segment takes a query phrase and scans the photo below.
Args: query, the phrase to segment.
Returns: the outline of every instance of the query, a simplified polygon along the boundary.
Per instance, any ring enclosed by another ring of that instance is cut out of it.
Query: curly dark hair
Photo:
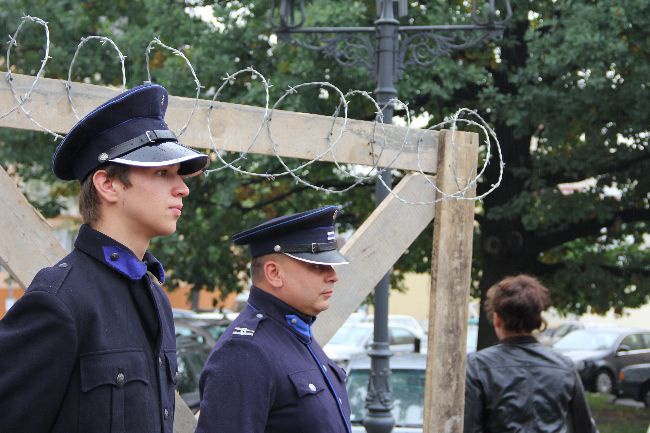
[[[551,305],[549,290],[536,279],[528,275],[520,275],[507,277],[490,288],[487,293],[487,299],[485,305],[485,309],[489,319],[491,320],[495,311],[503,321],[505,328],[511,332],[524,332],[529,333],[536,329],[545,328],[546,324],[540,313]]]

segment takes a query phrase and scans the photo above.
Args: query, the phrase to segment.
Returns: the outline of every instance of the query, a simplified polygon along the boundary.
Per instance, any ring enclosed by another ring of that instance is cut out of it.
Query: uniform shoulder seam
[[[72,269],[72,265],[65,262],[62,262],[55,266],[43,268],[37,273],[27,291],[36,292],[45,292],[57,295],[64,282]]]

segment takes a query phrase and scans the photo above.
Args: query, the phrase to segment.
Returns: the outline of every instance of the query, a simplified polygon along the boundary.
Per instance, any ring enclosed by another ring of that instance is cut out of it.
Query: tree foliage
[[[647,1],[531,0],[513,2],[513,18],[502,40],[440,57],[432,67],[406,69],[397,86],[400,98],[408,103],[413,116],[428,113],[432,125],[462,106],[476,109],[492,124],[501,142],[506,168],[501,187],[478,205],[473,268],[475,294],[484,298],[487,289],[504,276],[524,272],[538,276],[551,287],[555,305],[562,311],[604,311],[647,303],[650,292],[650,262],[647,251],[650,169],[648,142],[650,55],[650,5]],[[143,50],[154,35],[184,51],[192,61],[208,98],[226,74],[251,65],[271,79],[273,101],[292,83],[329,80],[342,89],[374,89],[372,78],[363,69],[344,69],[326,57],[272,38],[268,22],[269,1],[188,2],[159,0],[71,2],[59,0],[28,2],[4,0],[9,5],[0,9],[0,28],[11,35],[23,11],[51,21],[53,59],[45,75],[64,78],[80,36],[96,34],[110,35],[128,57],[129,86],[146,79]],[[327,203],[344,204],[342,227],[356,227],[372,209],[369,185],[342,196],[324,195],[304,188],[286,177],[270,180],[240,176],[226,170],[192,181],[187,207],[195,211],[183,218],[175,237],[156,241],[154,248],[177,278],[224,291],[236,290],[246,260],[242,251],[232,249],[227,237],[264,218]],[[44,176],[52,140],[28,134],[0,131],[2,161],[18,161],[22,176]],[[332,0],[307,3],[308,26],[372,26],[375,2]],[[442,24],[467,20],[468,1],[412,1],[402,25]],[[181,59],[157,49],[150,62],[154,81],[167,86],[172,94],[193,96],[194,85]],[[121,80],[115,58],[99,49],[88,50],[75,68],[76,79],[115,85]],[[400,261],[395,270],[428,271],[432,230],[426,230]],[[331,115],[337,102],[332,98],[319,98],[317,89],[289,98],[282,108]],[[42,52],[38,29],[26,34],[17,51],[16,71],[34,73]],[[258,81],[249,78],[229,87],[220,100],[256,105],[263,104],[264,92]],[[349,183],[329,164],[317,164],[309,168],[309,179],[327,186],[340,186]],[[250,156],[245,163],[257,171],[273,171],[278,164],[273,158]],[[193,6],[213,6],[217,24],[209,24],[186,12]],[[373,119],[373,107],[354,101],[350,117]],[[492,163],[479,186],[479,193],[497,181],[497,165]],[[483,345],[491,338],[483,316],[480,339]]]

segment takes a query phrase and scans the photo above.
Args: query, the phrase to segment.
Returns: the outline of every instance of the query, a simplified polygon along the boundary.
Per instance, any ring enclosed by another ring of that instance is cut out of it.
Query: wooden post
[[[429,317],[429,332],[425,394],[424,433],[462,433],[463,427],[466,348],[469,292],[471,280],[471,268],[474,201],[448,199],[437,203],[435,210],[432,261],[432,277]],[[478,153],[478,135],[456,133],[452,149],[452,132],[445,131],[439,147],[437,179],[437,186],[448,195],[465,187],[467,179],[475,177]],[[468,194],[474,195],[474,188]]]

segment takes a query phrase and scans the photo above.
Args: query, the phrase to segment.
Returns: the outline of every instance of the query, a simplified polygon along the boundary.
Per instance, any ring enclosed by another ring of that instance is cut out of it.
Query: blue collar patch
[[[80,250],[132,280],[138,280],[144,277],[147,271],[151,272],[158,280],[162,284],[165,279],[164,269],[161,263],[150,253],[146,252],[142,261],[137,258],[132,251],[123,245],[106,235],[93,229],[84,223],[80,228],[79,233],[75,242],[75,248]]]
[[[292,314],[285,315],[285,319],[288,325],[296,332],[304,337],[310,341],[312,337],[311,330],[311,326],[300,318],[298,315]]]
[[[164,283],[164,271],[161,264],[148,251],[145,255],[145,261],[140,261],[130,250],[122,248],[116,245],[104,246],[102,248],[105,263],[112,268],[126,276],[132,280],[140,280],[146,273],[149,269],[155,277],[156,276],[160,283]]]

